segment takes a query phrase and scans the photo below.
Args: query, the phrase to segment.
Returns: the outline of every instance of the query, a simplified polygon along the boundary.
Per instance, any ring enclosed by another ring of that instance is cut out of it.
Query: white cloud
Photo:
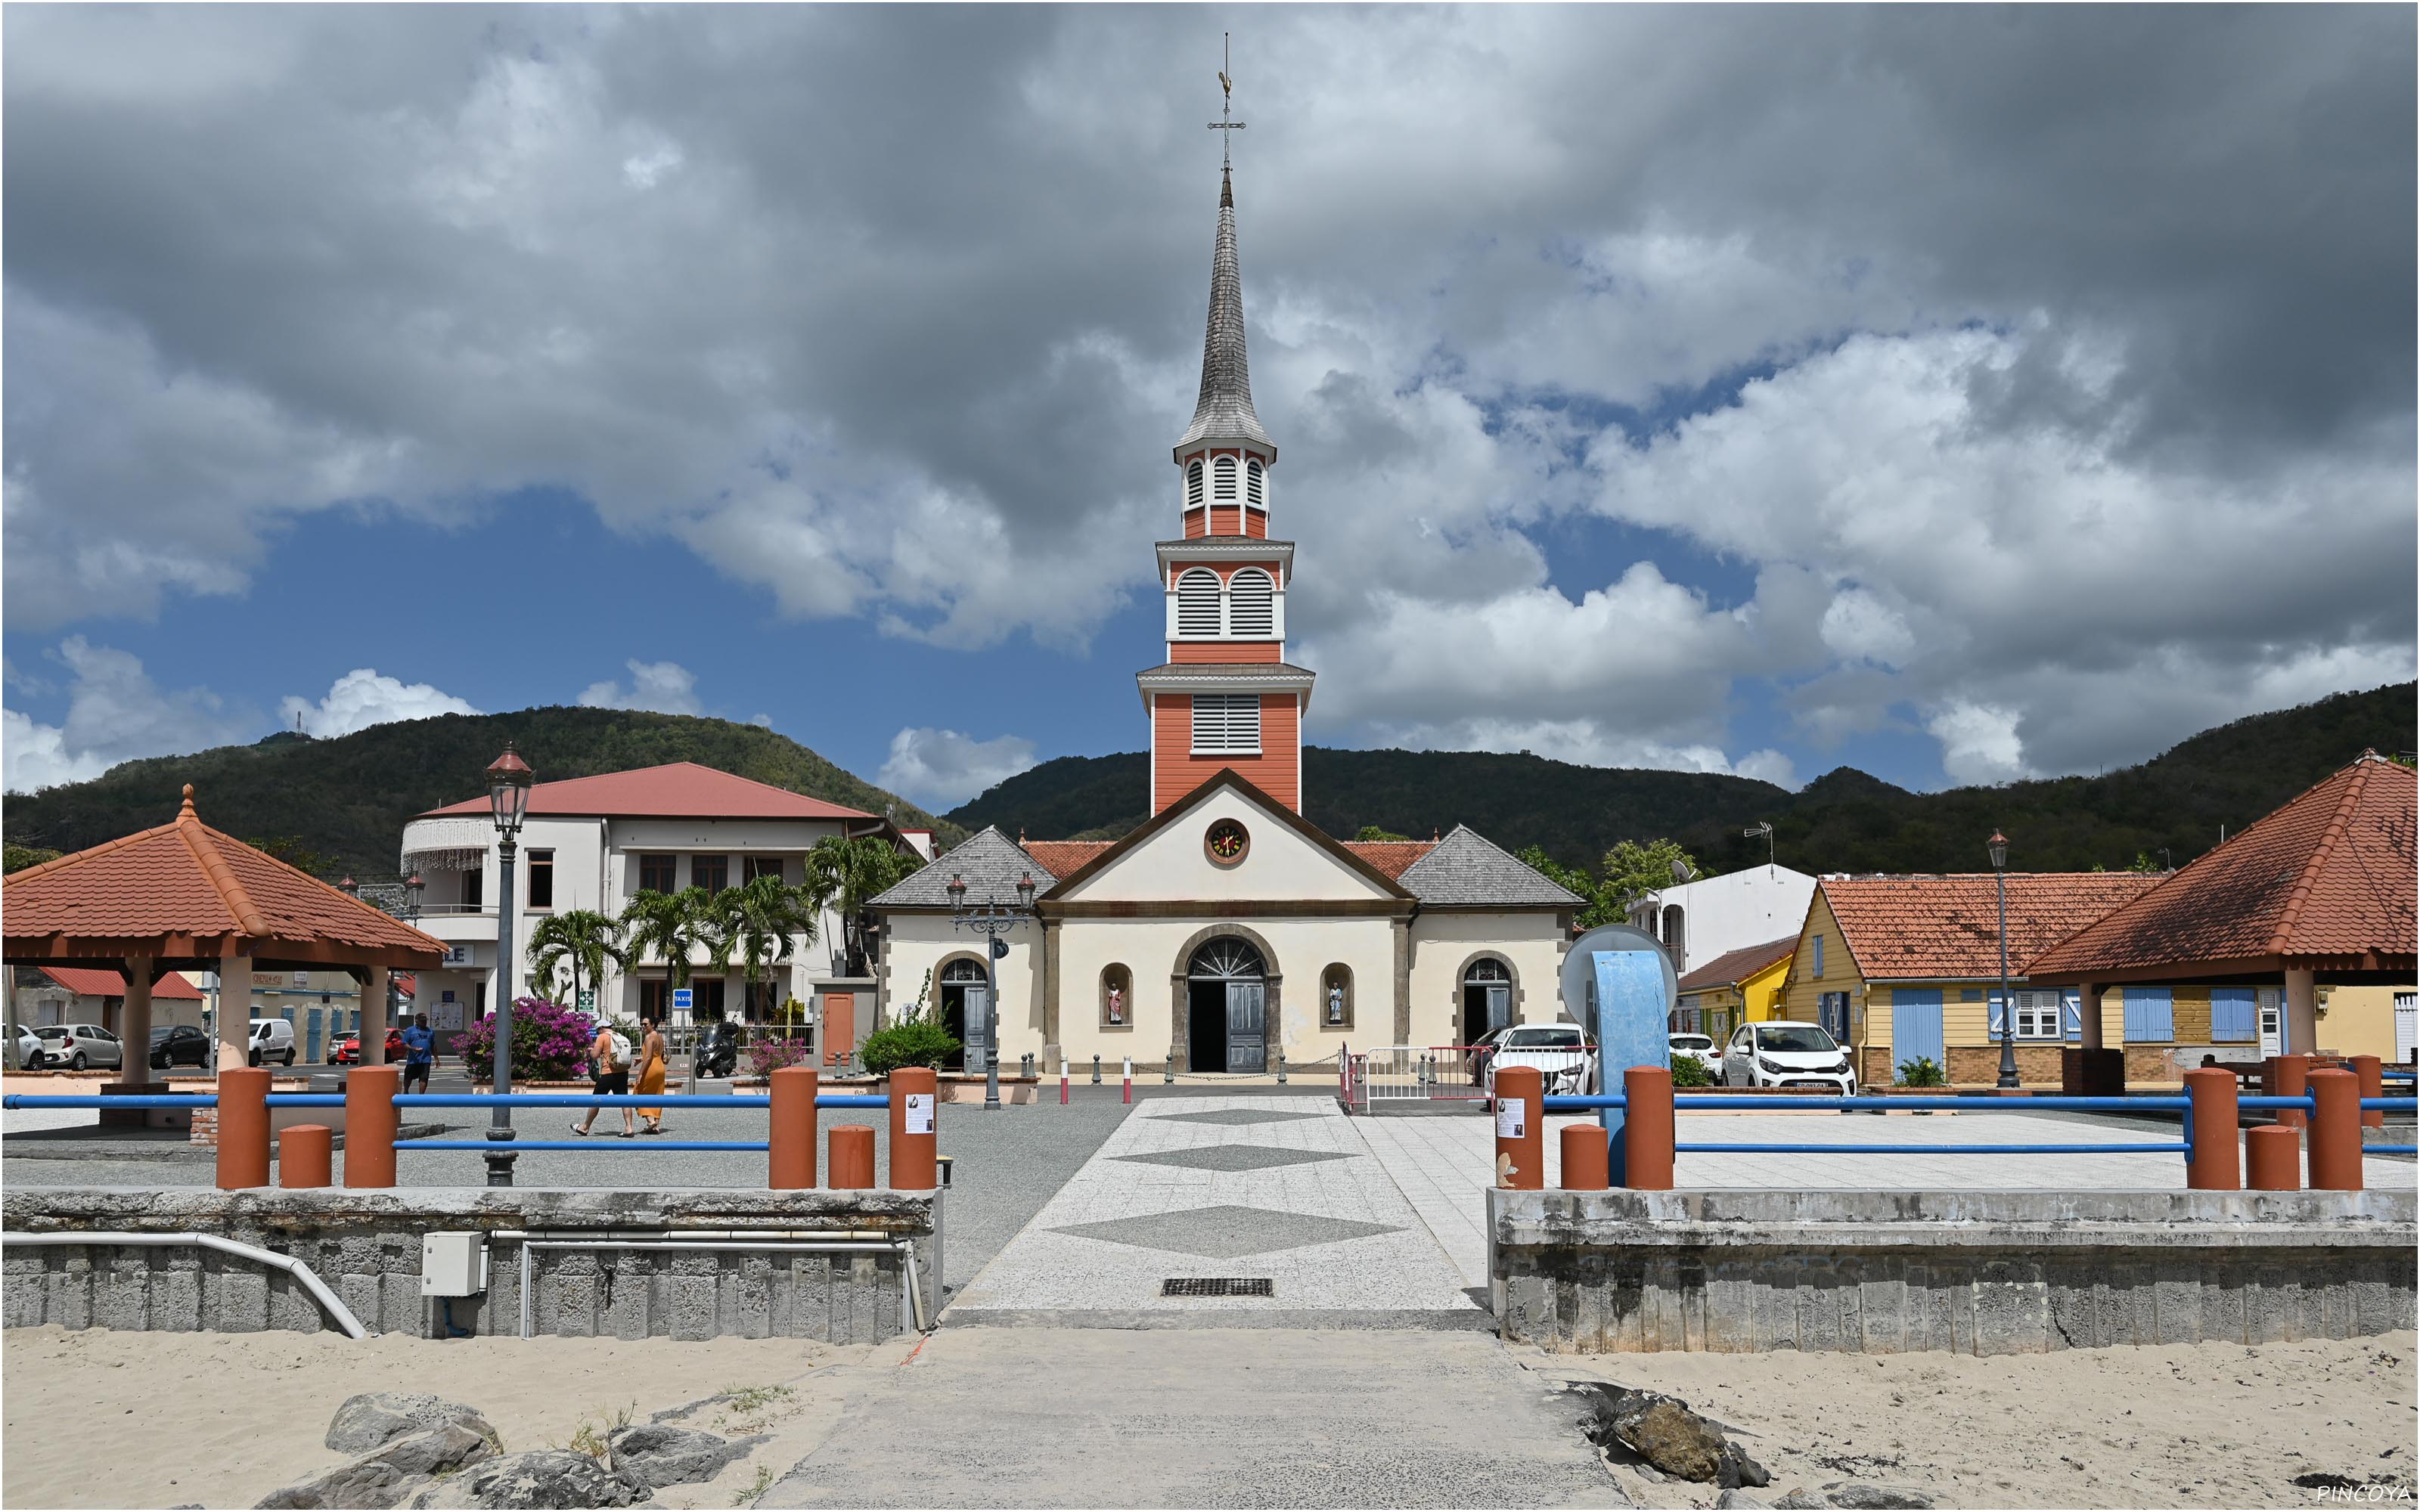
[[[928,727],[901,729],[892,738],[888,758],[876,777],[879,784],[936,811],[952,808],[1035,764],[1035,743],[1013,734],[980,742],[958,731]]]
[[[425,683],[408,684],[363,667],[338,676],[323,698],[316,702],[290,694],[280,703],[283,728],[295,728],[298,715],[302,732],[318,738],[334,738],[383,723],[451,714],[476,714],[481,712],[466,702]]]
[[[1989,784],[2013,780],[2035,775],[2024,760],[2016,712],[1960,700],[1943,708],[1927,720],[1926,728],[1942,745],[1944,768],[1960,784]]]
[[[92,645],[80,636],[64,640],[49,656],[69,671],[67,713],[61,725],[44,725],[15,710],[7,710],[0,725],[0,786],[10,792],[28,792],[49,785],[87,779],[126,760],[192,751],[240,740],[258,728],[258,713],[229,708],[218,695],[202,687],[169,692],[159,687],[132,653]]]
[[[1769,748],[1754,751],[1739,759],[1732,768],[1740,776],[1768,782],[1793,792],[1800,786],[1794,763],[1791,757],[1776,749]]]
[[[704,708],[694,692],[695,675],[673,660],[648,663],[630,658],[625,663],[631,675],[628,689],[613,679],[591,684],[579,696],[577,702],[582,706],[648,711],[678,715],[700,715]]]

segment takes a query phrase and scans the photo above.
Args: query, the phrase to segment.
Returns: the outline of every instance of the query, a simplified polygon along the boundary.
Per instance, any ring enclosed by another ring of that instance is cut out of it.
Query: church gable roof
[[[1428,908],[1499,908],[1525,907],[1559,910],[1576,907],[1582,900],[1466,825],[1459,825],[1402,872],[1402,881]]]
[[[1188,816],[1219,794],[1233,792],[1260,812],[1260,818],[1277,824],[1337,863],[1376,897],[1409,902],[1413,893],[1375,865],[1339,842],[1232,769],[1222,769],[1185,796],[1096,855],[1049,890],[1048,897],[1063,900]],[[1238,876],[1249,873],[1249,860]]]

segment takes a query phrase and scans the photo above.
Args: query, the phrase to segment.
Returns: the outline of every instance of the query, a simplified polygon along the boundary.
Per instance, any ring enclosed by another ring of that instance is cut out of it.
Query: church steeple
[[[1251,443],[1264,453],[1264,461],[1274,461],[1275,447],[1255,414],[1250,392],[1231,167],[1222,166],[1222,178],[1199,397],[1192,422],[1174,449],[1180,456],[1206,443]]]

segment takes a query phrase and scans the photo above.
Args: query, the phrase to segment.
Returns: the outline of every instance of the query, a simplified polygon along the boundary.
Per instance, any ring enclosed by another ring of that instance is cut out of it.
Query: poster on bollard
[[[1497,1134],[1499,1138],[1520,1139],[1526,1136],[1526,1099],[1515,1097],[1506,1097],[1497,1099]]]
[[[906,1133],[912,1134],[931,1134],[935,1133],[935,1095],[928,1093],[909,1093],[906,1095],[904,1119]]]
[[[1621,1093],[1625,1071],[1640,1065],[1669,1069],[1670,1015],[1677,1003],[1677,973],[1663,947],[1645,932],[1626,925],[1605,925],[1585,933],[1567,953],[1560,981],[1567,1010],[1585,1024],[1596,1044],[1599,1091]],[[1620,1109],[1603,1109],[1600,1118],[1607,1133],[1609,1175],[1615,1186],[1623,1185],[1627,1170],[1621,1135],[1624,1119]]]

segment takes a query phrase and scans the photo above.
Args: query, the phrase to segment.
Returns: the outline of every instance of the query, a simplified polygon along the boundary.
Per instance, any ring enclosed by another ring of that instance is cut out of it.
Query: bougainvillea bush
[[[757,1040],[747,1047],[746,1056],[752,1076],[767,1077],[774,1071],[794,1066],[814,1066],[814,1060],[812,1046],[805,1039],[775,1038],[767,1037]]]
[[[513,1041],[508,1067],[515,1081],[566,1080],[585,1072],[589,1051],[597,1031],[592,1016],[541,997],[522,996],[513,1002]],[[476,1022],[459,1041],[459,1051],[474,1083],[485,1083],[492,1077],[495,1029],[493,1015]]]

